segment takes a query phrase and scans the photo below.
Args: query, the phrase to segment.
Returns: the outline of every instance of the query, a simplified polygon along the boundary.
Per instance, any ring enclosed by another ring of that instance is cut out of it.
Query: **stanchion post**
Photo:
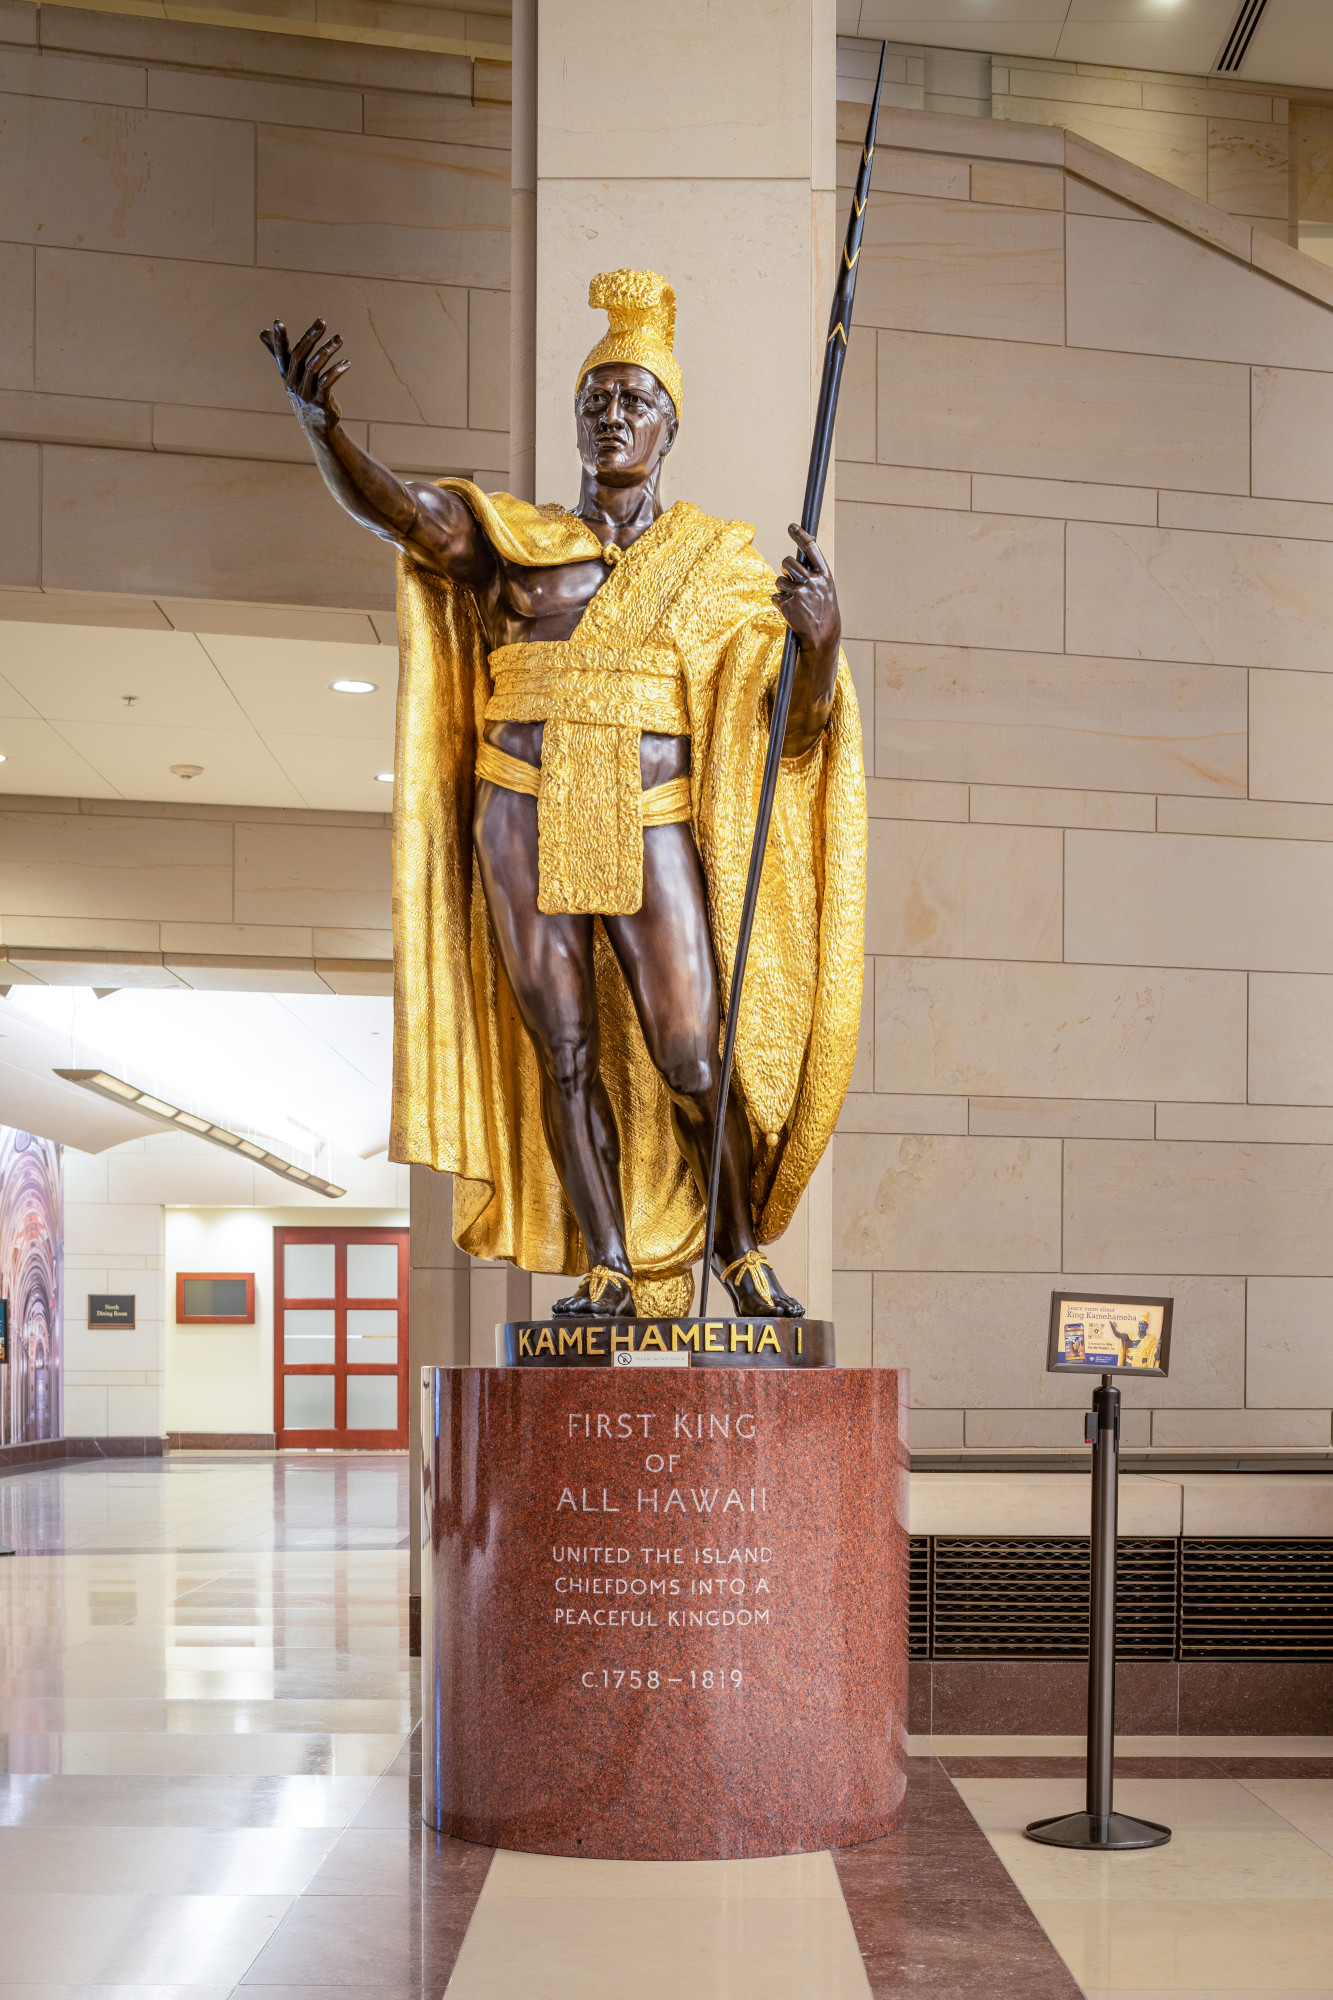
[[[1115,1730],[1115,1614],[1118,1514],[1118,1458],[1121,1396],[1108,1372],[1093,1396],[1093,1410],[1085,1428],[1085,1440],[1093,1446],[1086,1811],[1035,1821],[1025,1829],[1027,1836],[1044,1844],[1081,1849],[1116,1850],[1146,1848],[1164,1844],[1172,1838],[1170,1828],[1113,1811]]]

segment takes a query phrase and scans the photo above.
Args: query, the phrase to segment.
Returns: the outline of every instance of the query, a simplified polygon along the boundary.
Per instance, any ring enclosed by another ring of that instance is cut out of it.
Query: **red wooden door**
[[[279,1447],[406,1448],[408,1404],[408,1232],[397,1228],[274,1228],[274,1424]]]

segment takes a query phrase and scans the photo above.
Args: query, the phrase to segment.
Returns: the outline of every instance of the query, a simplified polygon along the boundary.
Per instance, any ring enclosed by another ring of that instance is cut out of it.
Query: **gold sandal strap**
[[[588,1298],[596,1305],[610,1285],[630,1285],[631,1279],[624,1273],[599,1264],[592,1267],[580,1285],[580,1292],[586,1285]]]
[[[721,1275],[724,1282],[747,1275],[752,1278],[756,1288],[770,1309],[774,1309],[776,1301],[768,1277],[773,1268],[756,1248],[745,1253],[723,1269]]]

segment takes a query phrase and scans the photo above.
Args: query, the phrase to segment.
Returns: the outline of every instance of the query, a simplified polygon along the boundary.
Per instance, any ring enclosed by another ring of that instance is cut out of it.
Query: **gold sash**
[[[518,794],[538,798],[540,790],[540,768],[523,759],[515,758],[483,738],[478,750],[475,772],[478,782],[489,782]],[[691,816],[690,780],[686,774],[641,791],[640,795],[642,824],[645,828],[686,822]]]
[[[494,691],[485,709],[485,721],[541,722],[545,725],[538,787],[539,911],[550,914],[629,914],[641,908],[644,812],[639,740],[643,731],[689,736],[690,726],[684,679],[677,655],[671,649],[644,647],[625,649],[574,640],[530,642],[496,649],[488,656]]]

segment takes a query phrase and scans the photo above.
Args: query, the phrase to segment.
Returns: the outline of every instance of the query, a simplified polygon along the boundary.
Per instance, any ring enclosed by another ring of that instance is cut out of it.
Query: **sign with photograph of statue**
[[[1135,1298],[1118,1295],[1056,1293],[1052,1295],[1047,1372],[1076,1370],[1163,1376],[1167,1375],[1173,1300],[1169,1298]]]

